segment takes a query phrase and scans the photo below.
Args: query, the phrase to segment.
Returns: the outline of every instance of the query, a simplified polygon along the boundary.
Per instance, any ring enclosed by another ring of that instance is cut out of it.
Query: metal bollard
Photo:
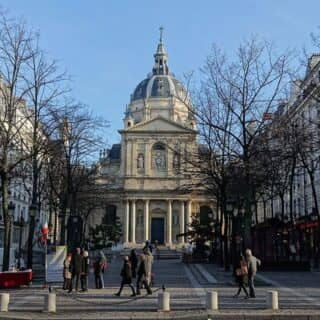
[[[278,298],[278,292],[276,291],[268,291],[267,293],[267,297],[266,301],[267,303],[267,307],[268,309],[277,310],[279,309]]]
[[[158,311],[170,311],[170,293],[168,292],[163,292],[158,294]]]
[[[0,296],[0,311],[3,312],[8,312],[8,308],[10,296],[9,293],[2,293]]]
[[[207,310],[218,310],[218,292],[214,291],[210,291],[212,292],[207,292],[207,299],[206,304]]]
[[[56,312],[56,294],[54,293],[47,293],[49,294],[45,295],[44,304],[44,310],[47,312]]]

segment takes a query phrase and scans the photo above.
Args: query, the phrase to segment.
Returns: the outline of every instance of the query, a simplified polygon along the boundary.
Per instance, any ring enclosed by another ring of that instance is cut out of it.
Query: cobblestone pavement
[[[232,284],[232,276],[221,268],[214,265],[186,265],[177,260],[159,260],[154,263],[155,282],[153,295],[144,295],[137,298],[130,298],[131,288],[125,288],[121,297],[114,296],[118,289],[120,282],[120,275],[121,262],[120,258],[115,258],[105,274],[105,289],[91,289],[86,293],[73,293],[69,294],[59,288],[53,288],[57,294],[57,316],[64,314],[63,318],[68,319],[74,316],[78,319],[104,318],[109,319],[118,318],[123,313],[123,318],[146,318],[148,313],[154,314],[149,319],[166,319],[170,314],[159,317],[157,302],[158,293],[162,291],[161,286],[165,286],[171,297],[171,308],[176,314],[176,319],[186,317],[192,313],[192,319],[208,319],[205,312],[206,292],[213,290],[218,291],[219,297],[219,309],[231,317],[228,319],[238,319],[231,316],[232,312],[236,312],[240,320],[240,314],[260,313],[266,315],[266,295],[269,290],[279,290],[279,305],[283,312],[295,311],[303,316],[307,313],[316,315],[320,317],[320,272],[293,272],[289,273],[269,272],[259,273],[257,292],[257,297],[254,299],[232,298],[236,291],[236,287]],[[7,290],[10,294],[9,314],[28,317],[32,319],[47,317],[38,311],[43,311],[45,290],[38,288]],[[93,287],[93,277],[90,276],[90,287]],[[116,313],[115,318],[109,317]]]

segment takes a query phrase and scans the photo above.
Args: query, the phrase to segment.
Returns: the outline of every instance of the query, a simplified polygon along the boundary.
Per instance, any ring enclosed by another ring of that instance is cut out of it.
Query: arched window
[[[166,161],[166,148],[164,144],[162,143],[157,143],[153,145],[152,152],[152,168],[156,170],[157,171],[165,171],[167,166]]]

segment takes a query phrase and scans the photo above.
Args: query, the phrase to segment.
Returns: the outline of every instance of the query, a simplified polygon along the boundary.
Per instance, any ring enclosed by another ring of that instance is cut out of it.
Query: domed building
[[[113,213],[120,217],[122,223],[123,239],[124,245],[128,247],[138,246],[148,240],[172,247],[184,245],[186,238],[176,236],[185,232],[187,225],[191,223],[193,217],[202,212],[209,213],[215,211],[214,200],[207,197],[204,193],[193,190],[191,181],[193,178],[187,170],[189,165],[184,156],[197,149],[197,134],[195,121],[192,115],[192,105],[187,90],[170,72],[168,64],[168,57],[161,36],[154,58],[154,65],[150,74],[138,84],[130,98],[130,102],[125,111],[124,128],[118,131],[121,135],[121,144],[114,145],[102,155],[100,163],[101,183],[109,182],[107,190],[104,195],[105,199],[112,208]]]

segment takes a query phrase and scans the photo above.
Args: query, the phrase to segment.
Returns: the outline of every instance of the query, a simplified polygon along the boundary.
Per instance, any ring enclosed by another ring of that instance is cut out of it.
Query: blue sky
[[[109,144],[119,141],[117,130],[122,128],[122,120],[125,107],[134,88],[151,70],[153,63],[153,56],[159,37],[159,25],[165,26],[164,39],[169,56],[169,66],[179,79],[185,73],[199,70],[205,58],[210,52],[211,45],[215,43],[229,53],[236,49],[241,40],[253,34],[274,41],[281,50],[289,47],[298,49],[304,45],[310,48],[309,33],[317,30],[320,23],[319,17],[320,7],[320,0],[226,0],[222,1],[206,0],[163,0],[159,1],[141,0],[2,0],[0,4],[14,16],[23,16],[32,27],[40,31],[41,37],[41,46],[53,57],[58,59],[62,69],[66,69],[73,77],[74,96],[91,107],[95,112],[109,120],[111,125],[108,130]]]

